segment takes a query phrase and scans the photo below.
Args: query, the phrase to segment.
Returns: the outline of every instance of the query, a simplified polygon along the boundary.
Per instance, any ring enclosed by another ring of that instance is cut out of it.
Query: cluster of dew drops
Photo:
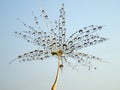
[[[46,11],[42,9],[41,11],[41,15],[40,16],[43,20],[46,27],[49,31],[50,32],[45,32],[45,31],[41,29],[40,24],[39,20],[38,22],[38,17],[33,14],[35,13],[32,13],[33,15],[34,22],[38,30],[35,29],[30,25],[25,24],[25,23],[18,19],[25,27],[29,29],[29,30],[24,31],[20,32],[17,32],[16,30],[15,34],[19,37],[25,40],[30,43],[32,43],[42,48],[40,49],[42,50],[37,49],[23,54],[24,55],[20,55],[15,59],[10,62],[11,63],[16,60],[21,61],[41,60],[43,60],[52,56],[51,52],[56,52],[56,50],[60,50],[63,52],[62,59],[63,60],[69,65],[73,67],[74,70],[76,66],[72,65],[72,62],[68,62],[70,61],[66,59],[69,57],[75,60],[76,61],[77,59],[77,63],[80,63],[81,65],[89,67],[89,69],[92,67],[94,67],[95,70],[96,68],[90,63],[94,60],[102,61],[102,59],[95,56],[83,53],[79,53],[78,51],[83,48],[90,46],[95,45],[107,40],[107,38],[102,37],[97,34],[96,32],[102,30],[103,26],[95,25],[91,25],[87,27],[82,28],[79,30],[78,30],[66,39],[66,24],[65,15],[66,13],[64,9],[64,4],[62,4],[62,6],[59,11],[60,13],[60,14],[57,21],[56,19],[54,22],[49,21],[51,20],[50,19],[46,13]],[[60,65],[63,66],[63,63]]]

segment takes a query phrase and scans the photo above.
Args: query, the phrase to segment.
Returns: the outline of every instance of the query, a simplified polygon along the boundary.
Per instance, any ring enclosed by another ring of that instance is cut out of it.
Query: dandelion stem
[[[51,89],[52,90],[56,90],[57,85],[59,76],[60,64],[60,56],[58,56],[58,67],[56,77],[53,85]]]

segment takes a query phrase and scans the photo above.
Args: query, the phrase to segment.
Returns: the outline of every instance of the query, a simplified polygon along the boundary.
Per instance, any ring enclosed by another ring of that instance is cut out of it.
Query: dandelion
[[[45,10],[41,10],[41,14],[40,16],[44,21],[46,26],[49,31],[50,32],[46,32],[43,30],[41,30],[40,24],[38,20],[38,17],[34,15],[34,13],[32,13],[33,15],[34,21],[37,26],[39,30],[34,29],[34,27],[28,25],[18,19],[25,27],[29,29],[29,30],[18,32],[16,30],[15,34],[26,40],[27,42],[32,43],[38,46],[39,48],[39,46],[43,49],[39,50],[40,49],[36,50],[24,53],[25,54],[20,55],[15,59],[10,62],[11,63],[16,60],[21,61],[19,62],[23,61],[42,60],[52,57],[53,56],[57,56],[58,58],[58,67],[55,81],[51,89],[52,90],[56,90],[59,74],[60,68],[61,70],[64,66],[64,63],[62,62],[66,62],[67,63],[75,69],[71,63],[71,62],[68,61],[67,58],[68,57],[75,59],[80,65],[84,65],[88,67],[89,71],[90,70],[92,66],[95,70],[97,68],[93,66],[91,62],[94,60],[102,61],[102,59],[98,57],[80,52],[77,51],[81,49],[90,46],[95,45],[107,40],[107,38],[102,37],[95,33],[98,31],[102,30],[103,26],[95,25],[91,25],[87,27],[81,28],[83,29],[78,30],[74,33],[68,38],[66,38],[66,23],[64,5],[63,3],[62,6],[59,11],[60,11],[60,15],[58,19],[53,23],[50,20]]]

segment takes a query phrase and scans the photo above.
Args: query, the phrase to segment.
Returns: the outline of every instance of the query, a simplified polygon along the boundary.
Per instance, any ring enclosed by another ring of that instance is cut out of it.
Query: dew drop
[[[38,32],[38,34],[41,34],[41,32]]]
[[[93,45],[93,42],[90,42],[90,45]]]
[[[25,59],[22,59],[22,61],[25,61]]]
[[[94,67],[95,70],[98,68]]]
[[[68,44],[71,45],[74,43],[71,41],[69,41]]]
[[[79,30],[80,35],[82,32],[83,34],[83,30]]]
[[[62,36],[65,36],[65,34],[62,34]]]
[[[86,33],[90,33],[90,30],[87,30]]]
[[[98,26],[98,29],[101,30],[102,28],[102,26]]]
[[[37,24],[38,24],[38,21],[34,22]]]
[[[23,35],[24,38],[26,38],[26,35]]]
[[[14,33],[17,34],[17,31]]]
[[[63,44],[63,47],[67,47],[67,45],[65,44]]]
[[[38,39],[41,39],[41,37],[38,37]]]
[[[33,51],[36,52],[38,52],[38,50]]]
[[[21,54],[20,56],[19,54],[18,58],[22,58]]]
[[[62,27],[59,27],[59,30],[62,30]]]
[[[40,58],[40,60],[43,60],[43,58]]]
[[[60,68],[63,68],[63,64],[62,65],[61,63]]]
[[[76,47],[78,48],[82,48],[82,46],[80,45],[78,46]]]
[[[78,64],[79,63],[82,61],[78,60]]]
[[[42,10],[42,12],[45,12],[45,10]]]
[[[85,37],[88,38],[88,35],[86,33]]]
[[[45,15],[45,18],[48,19],[48,15]]]
[[[82,39],[80,38],[82,37],[78,37],[78,40]]]
[[[96,28],[93,28],[93,30],[96,30]]]
[[[92,27],[94,27],[94,25],[89,26]]]

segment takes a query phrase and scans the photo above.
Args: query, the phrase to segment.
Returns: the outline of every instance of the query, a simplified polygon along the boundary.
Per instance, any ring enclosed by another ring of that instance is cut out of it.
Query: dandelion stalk
[[[56,90],[59,77],[60,65],[60,58],[62,57],[58,56],[58,67],[55,80],[53,85],[51,89],[52,90]]]
[[[61,66],[60,62],[63,52],[62,50],[58,50],[57,52],[51,52],[52,55],[57,55],[58,59],[58,67],[56,77],[53,85],[51,89],[52,90],[56,90],[59,77],[59,73]]]

